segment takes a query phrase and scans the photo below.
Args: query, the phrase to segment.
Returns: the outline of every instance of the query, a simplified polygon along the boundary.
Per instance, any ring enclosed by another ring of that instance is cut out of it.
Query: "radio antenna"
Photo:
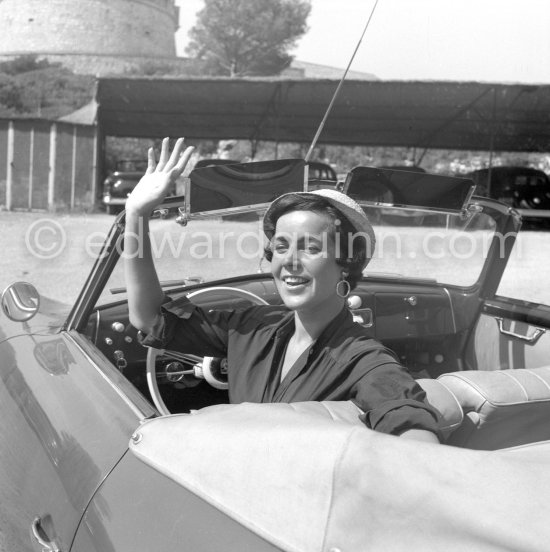
[[[369,25],[378,3],[378,0],[375,0],[375,2],[360,38],[353,53],[346,69],[334,93],[322,120],[319,126],[308,151],[305,157],[305,163],[309,162],[311,156],[328,117],[345,79],[352,63],[359,48]]]

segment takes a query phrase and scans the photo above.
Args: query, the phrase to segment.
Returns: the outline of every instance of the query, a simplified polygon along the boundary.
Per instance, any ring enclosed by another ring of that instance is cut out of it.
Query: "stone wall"
[[[178,9],[171,0],[0,0],[0,19],[2,26],[0,37],[0,54],[13,56],[32,53],[39,54],[44,53],[64,55],[70,54],[120,57],[124,56],[175,57],[175,33],[178,27]]]

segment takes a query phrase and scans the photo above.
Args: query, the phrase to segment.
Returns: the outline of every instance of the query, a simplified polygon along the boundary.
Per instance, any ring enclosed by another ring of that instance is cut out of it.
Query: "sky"
[[[446,80],[500,82],[550,83],[550,0],[379,0],[371,21],[350,70],[371,73],[383,80]],[[312,8],[308,21],[309,30],[291,52],[297,60],[320,64],[344,69],[348,65],[376,0],[311,0]],[[175,0],[180,7],[180,28],[176,35],[177,53],[183,57],[188,32],[196,20],[196,13],[204,6],[204,0]]]

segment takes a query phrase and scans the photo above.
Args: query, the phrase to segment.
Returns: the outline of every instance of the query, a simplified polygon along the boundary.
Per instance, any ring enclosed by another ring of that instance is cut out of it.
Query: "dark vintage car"
[[[101,552],[144,551],[307,551],[546,550],[550,541],[549,511],[550,413],[550,308],[496,295],[499,283],[512,252],[521,220],[517,212],[501,202],[471,194],[471,181],[437,176],[426,190],[401,189],[391,173],[362,167],[350,176],[371,172],[401,195],[396,206],[422,217],[430,211],[430,225],[393,226],[375,213],[383,208],[367,196],[357,198],[376,225],[377,251],[348,303],[356,322],[393,350],[425,389],[429,401],[439,410],[443,444],[415,442],[370,431],[359,420],[360,412],[352,402],[273,404],[227,404],[227,361],[143,348],[129,322],[121,257],[124,212],[116,219],[84,287],[74,304],[61,304],[40,296],[32,284],[16,283],[3,292],[0,337],[0,550]],[[189,197],[170,197],[151,214],[151,244],[162,287],[169,298],[186,297],[208,309],[281,303],[265,261],[259,223],[264,205],[282,192],[303,189],[304,162],[274,162],[270,165],[210,167],[192,172]],[[224,215],[255,211],[257,220],[227,221]]]
[[[477,170],[466,175],[476,183],[478,194],[499,200],[515,208],[527,222],[538,223],[550,223],[550,180],[546,173],[538,169],[519,166],[499,166]]]
[[[308,161],[308,175],[310,179],[319,180],[324,180],[336,182],[337,180],[337,175],[334,169],[328,164],[323,162],[317,161]]]

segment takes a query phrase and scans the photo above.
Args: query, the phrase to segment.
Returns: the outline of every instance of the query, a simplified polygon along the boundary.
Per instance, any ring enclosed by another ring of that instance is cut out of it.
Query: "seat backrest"
[[[446,441],[452,433],[458,429],[462,424],[464,420],[462,408],[456,396],[444,385],[439,381],[435,379],[429,379],[418,379],[417,383],[422,387],[426,394],[427,401],[439,412],[440,416],[438,425],[443,440]]]
[[[496,371],[463,371],[444,374],[435,380],[456,397],[464,413],[464,419],[457,429],[451,432],[445,444],[472,449],[485,450],[494,450],[547,440],[550,440],[550,366],[532,369],[520,369]],[[431,402],[429,391],[427,399]],[[437,408],[437,404],[431,403]]]

